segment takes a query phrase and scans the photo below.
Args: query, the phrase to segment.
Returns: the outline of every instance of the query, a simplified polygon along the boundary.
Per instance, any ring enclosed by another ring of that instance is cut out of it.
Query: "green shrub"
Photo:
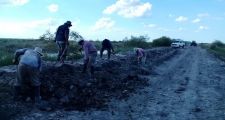
[[[124,41],[124,46],[129,48],[134,47],[147,48],[151,47],[151,44],[148,42],[147,41],[149,38],[146,36],[142,36],[134,37],[136,36],[131,36],[131,38],[129,39],[125,38]]]
[[[12,64],[13,56],[14,55],[9,54],[5,54],[5,55],[1,57],[0,62],[0,66],[12,65],[10,64]]]
[[[212,50],[216,49],[217,45],[215,44],[211,44],[210,47],[210,49],[214,49]]]
[[[218,40],[216,40],[210,45],[210,49],[216,49],[218,47],[225,47],[225,44],[222,42]]]
[[[222,42],[218,40],[216,40],[211,44],[217,45],[215,46],[221,47],[225,46],[225,44]]]
[[[168,37],[163,36],[163,37],[155,39],[154,41],[153,39],[152,46],[155,47],[159,47],[166,46],[170,46],[172,42],[172,40]]]

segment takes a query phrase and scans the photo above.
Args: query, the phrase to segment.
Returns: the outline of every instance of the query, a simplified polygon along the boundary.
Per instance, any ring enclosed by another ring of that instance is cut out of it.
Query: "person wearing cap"
[[[81,40],[77,43],[80,45],[84,51],[84,66],[82,72],[83,73],[85,73],[87,69],[90,69],[91,77],[93,77],[94,73],[94,65],[96,60],[97,54],[97,50],[94,44],[92,43],[94,42],[83,40]]]
[[[144,49],[140,48],[134,48],[134,52],[135,51],[138,63],[138,64],[144,62],[145,64],[145,60],[142,61],[142,59],[145,59],[146,57]]]
[[[13,62],[15,64],[17,64],[17,78],[15,82],[14,83],[14,98],[18,98],[20,95],[22,91],[22,88],[26,88],[30,86],[32,86],[34,90],[34,97],[35,103],[39,103],[41,98],[40,95],[40,88],[41,82],[39,78],[39,74],[42,68],[42,61],[41,57],[43,56],[42,49],[38,47],[35,47],[35,49],[27,49],[29,48],[20,49],[16,50],[15,55]]]
[[[106,39],[105,38],[102,42],[102,47],[100,52],[100,56],[102,59],[102,55],[105,49],[106,50],[107,50],[108,59],[110,59],[111,53],[112,51],[114,54],[114,50],[110,40]]]
[[[65,58],[66,58],[68,46],[69,46],[69,40],[68,42],[69,36],[69,29],[72,25],[71,21],[68,21],[66,22],[62,25],[59,26],[56,32],[56,34],[55,41],[57,45],[59,50],[58,51],[57,61],[61,61],[59,62],[64,63]]]

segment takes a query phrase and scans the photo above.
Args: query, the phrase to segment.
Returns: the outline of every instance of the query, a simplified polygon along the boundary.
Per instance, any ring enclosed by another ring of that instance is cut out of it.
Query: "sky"
[[[162,36],[166,36],[175,39],[181,39],[189,41],[194,41],[208,43],[217,40],[225,42],[225,0],[0,0],[0,38],[38,38],[48,30],[52,33],[55,33],[58,26],[63,24],[68,20],[72,21],[72,26],[69,31],[76,31],[86,39],[89,40],[102,40],[106,38],[113,40],[123,40],[125,37],[147,35],[151,41]]]

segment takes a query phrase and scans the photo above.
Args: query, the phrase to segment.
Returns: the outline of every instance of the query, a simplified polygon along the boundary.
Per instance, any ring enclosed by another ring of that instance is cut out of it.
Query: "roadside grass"
[[[216,41],[210,44],[204,43],[205,44],[200,44],[202,48],[204,48],[208,50],[208,51],[212,53],[217,57],[222,60],[225,61],[225,44],[224,44],[221,42]]]
[[[35,47],[40,47],[42,48],[45,55],[43,59],[43,60],[50,61],[56,61],[57,57],[56,55],[58,51],[58,48],[55,42],[51,40],[47,40],[27,39],[1,39],[0,37],[0,50],[1,48],[0,55],[0,66],[12,65],[12,60],[14,56],[14,52],[18,49],[25,48],[29,48],[33,49]],[[148,42],[149,38],[146,36],[142,36],[134,37],[136,36],[131,36],[128,40],[128,37],[121,41],[112,41],[113,46],[115,51],[115,53],[120,53],[129,51],[136,47],[142,48],[144,49],[148,49],[152,47],[166,46],[170,45],[171,39],[167,37],[163,37],[153,40],[153,42]],[[79,50],[81,46],[78,46],[77,41],[70,41],[70,43],[68,51],[69,54],[67,60],[75,60],[79,59],[83,56],[81,55]],[[96,47],[99,51],[101,48],[101,42],[103,41],[93,41],[96,46]]]
[[[0,45],[1,43],[0,50],[1,48],[0,55],[0,66],[2,66],[11,65],[14,56],[14,52],[18,49],[25,48],[30,48],[32,49],[37,46],[42,48],[44,53],[44,55],[43,60],[48,61],[56,61],[58,49],[56,44],[54,41],[40,40],[34,40],[14,39],[0,39]],[[147,48],[151,46],[150,42],[147,42],[143,40],[140,40],[136,38],[137,39],[122,41],[112,41],[112,43],[114,47],[115,53],[125,52],[129,50],[131,50],[135,47],[138,47]],[[82,58],[82,55],[79,50],[80,46],[78,46],[77,41],[70,41],[70,43],[68,51],[69,55],[68,54],[67,60],[76,60]],[[101,41],[93,41],[95,44],[97,49],[100,50],[101,48]]]
[[[213,53],[219,58],[224,61],[225,61],[225,47],[215,47],[217,48],[211,49],[209,50]]]

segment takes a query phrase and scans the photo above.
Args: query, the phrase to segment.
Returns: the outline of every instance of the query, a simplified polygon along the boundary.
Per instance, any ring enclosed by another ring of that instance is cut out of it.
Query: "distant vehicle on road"
[[[194,41],[192,41],[190,45],[191,46],[197,46],[197,43]]]
[[[175,41],[171,43],[171,47],[176,48],[184,48],[185,44],[185,42],[181,41]]]

